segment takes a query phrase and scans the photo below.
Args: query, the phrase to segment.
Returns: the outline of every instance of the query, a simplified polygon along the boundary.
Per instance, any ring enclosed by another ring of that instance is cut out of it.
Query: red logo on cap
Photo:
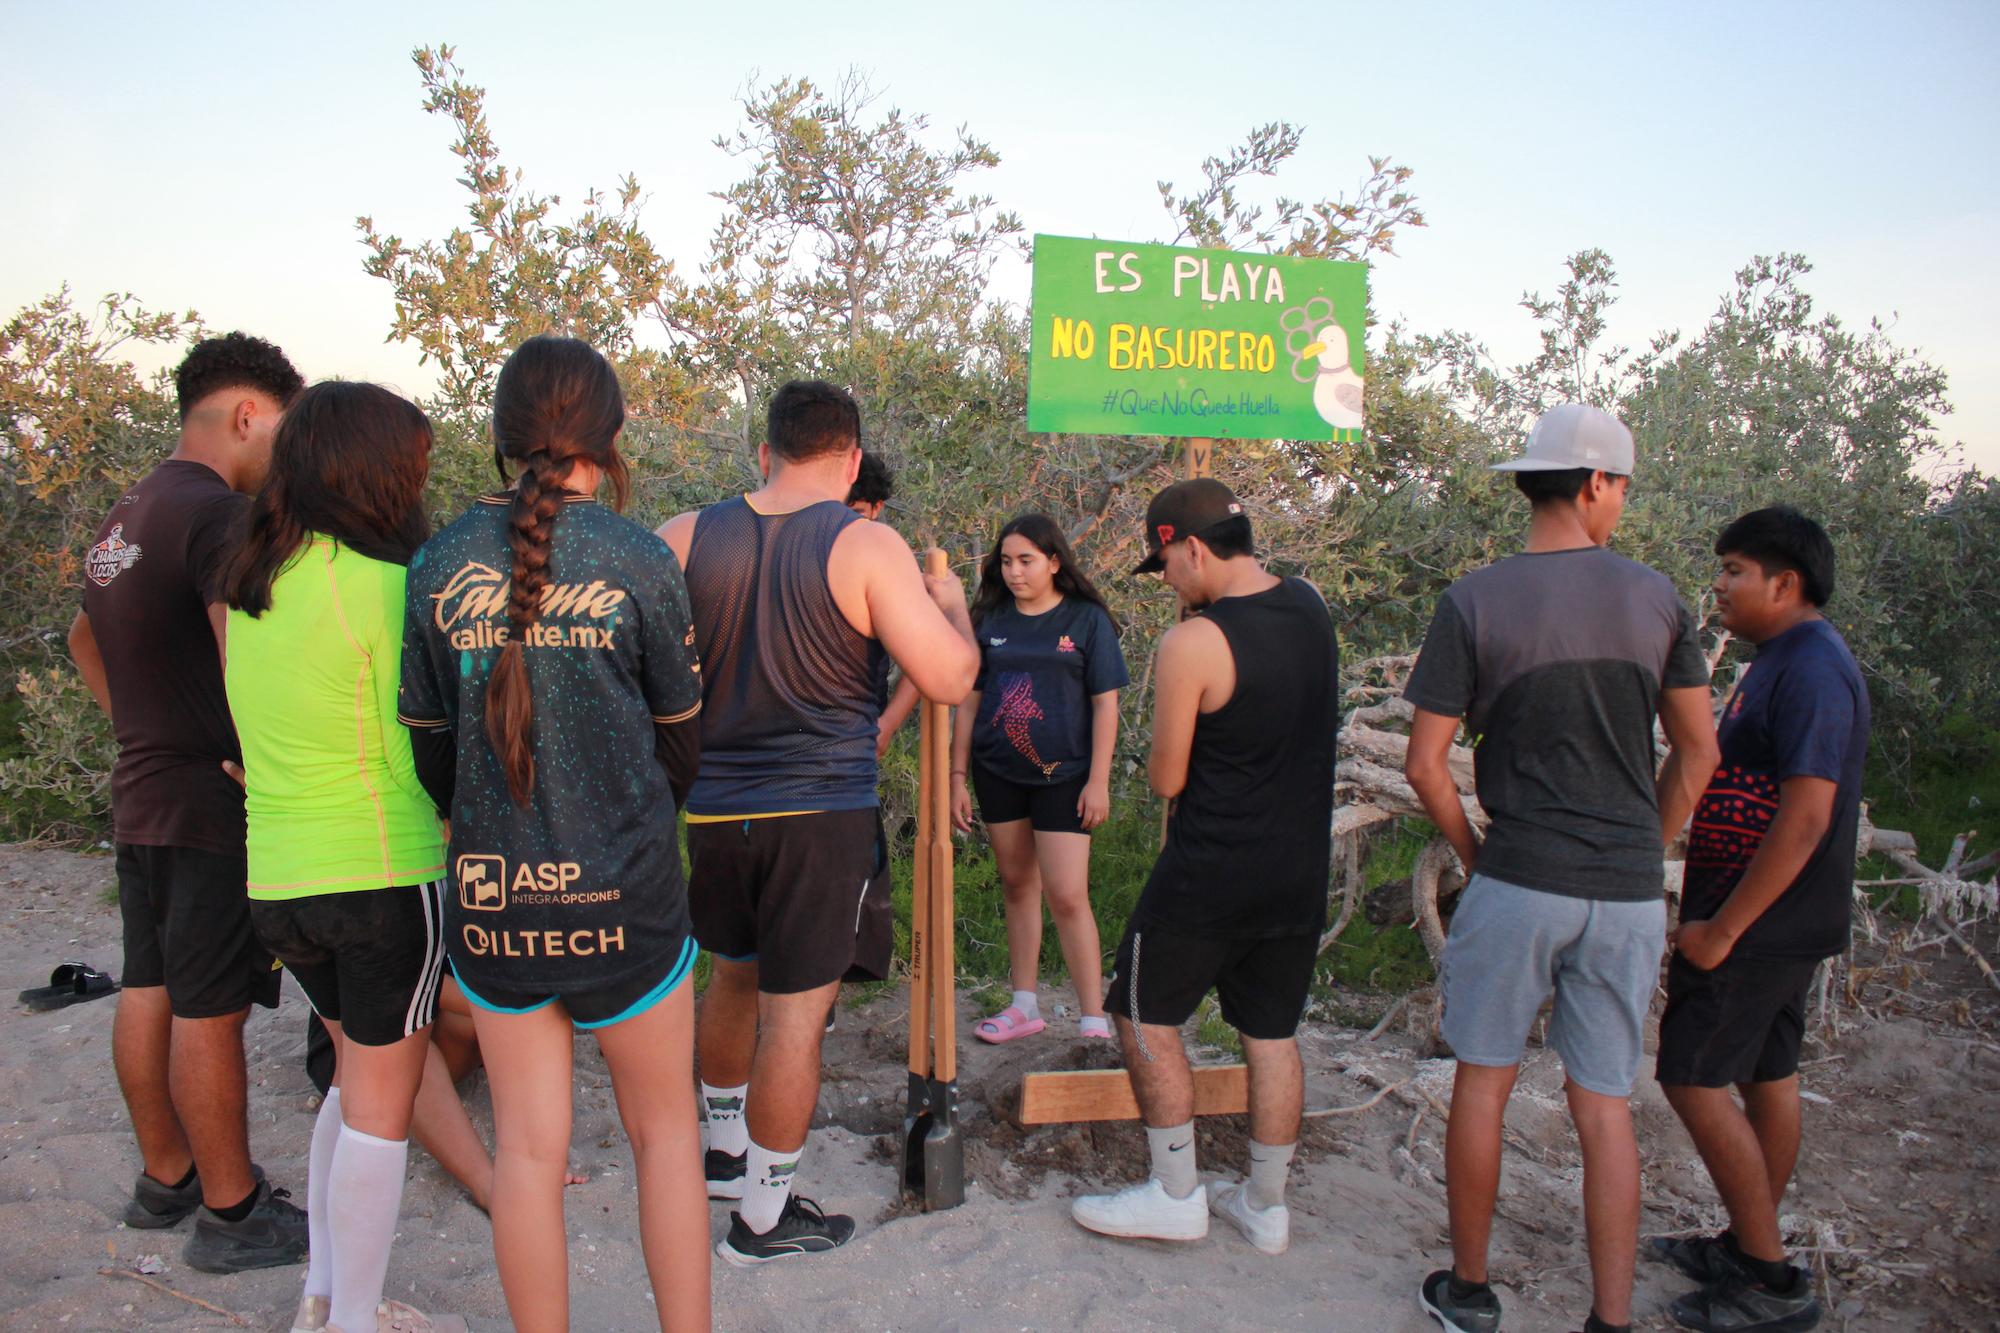
[[[1162,523],[1156,527],[1160,543],[1163,546],[1172,542],[1174,538],[1175,529],[1174,525]]]

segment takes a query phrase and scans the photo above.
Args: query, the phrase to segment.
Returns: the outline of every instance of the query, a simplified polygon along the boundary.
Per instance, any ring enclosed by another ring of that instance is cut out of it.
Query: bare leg
[[[211,1208],[231,1208],[246,1199],[254,1189],[247,1135],[247,1078],[241,1037],[248,1010],[208,1019],[173,1019],[169,1063],[169,1079],[174,1107],[200,1173],[205,1203]]]
[[[709,1218],[701,1159],[700,1132],[693,1082],[693,986],[683,985],[646,1013],[596,1032],[611,1072],[621,1118],[634,1152],[640,1215],[640,1236],[662,1328],[669,1333],[706,1330],[711,1326]]]
[[[1103,1017],[1102,957],[1099,933],[1088,897],[1088,876],[1091,838],[1085,833],[1033,833],[1043,889],[1083,1015]],[[1038,906],[1035,915],[1038,954],[1040,917]],[[1010,900],[1010,950],[1013,942],[1012,905]]]
[[[1770,1173],[1755,1129],[1728,1089],[1680,1085],[1663,1087],[1665,1095],[1692,1138],[1726,1208],[1737,1243],[1750,1257],[1775,1262],[1784,1259],[1775,1206],[1770,1193]]]
[[[1504,1112],[1519,1066],[1496,1067],[1458,1062],[1446,1135],[1446,1178],[1454,1274],[1468,1283],[1486,1283],[1491,1223],[1499,1186]]]
[[[171,1186],[180,1182],[194,1162],[193,1154],[173,1105],[169,1076],[172,1017],[164,986],[121,989],[113,1024],[113,1066],[128,1109],[146,1173],[160,1183]]]
[[[1145,1126],[1162,1130],[1187,1123],[1193,1116],[1193,1080],[1178,1028],[1148,1024],[1136,1029],[1127,1017],[1120,1015],[1115,1019],[1125,1060]],[[1144,1053],[1140,1048],[1140,1035],[1144,1041]]]
[[[714,957],[710,982],[703,997],[699,1015],[698,1044],[700,1078],[715,1087],[737,1087],[750,1082],[753,1058],[758,1042],[758,1016],[757,967],[755,961],[737,962]],[[823,1029],[825,1014],[823,1008],[820,1019]]]
[[[1773,1214],[1779,1211],[1794,1170],[1802,1136],[1801,1109],[1798,1078],[1795,1074],[1784,1079],[1741,1085],[1747,1117],[1757,1136],[1764,1157]]]
[[[518,1016],[479,1011],[474,1016],[492,1087],[496,1132],[492,1202],[494,1249],[511,1317],[519,1333],[565,1333],[568,1327],[568,1275],[562,1192],[571,1128],[572,1049],[573,1031],[567,1011],[557,1002]]]
[[[493,1162],[461,1102],[451,1070],[451,1061],[441,1045],[433,1040],[425,1054],[422,1078],[410,1119],[410,1134],[467,1192],[477,1207],[490,1212]]]
[[[1565,1090],[1583,1154],[1585,1220],[1594,1291],[1593,1310],[1601,1321],[1618,1326],[1629,1322],[1639,1220],[1639,1158],[1631,1122],[1628,1099],[1593,1093],[1566,1079]]]
[[[758,994],[759,1027],[754,1058],[748,1073],[749,1090],[745,1110],[747,1130],[754,1143],[772,1151],[785,1152],[805,1145],[819,1094],[821,1045],[826,1012],[838,991],[838,981],[808,991],[784,995]]]
[[[1242,1037],[1249,1080],[1250,1135],[1256,1142],[1276,1147],[1294,1143],[1298,1136],[1302,1115],[1303,1084],[1302,1063],[1295,1039],[1270,1040]]]
[[[1038,988],[1039,960],[1043,928],[1042,904],[1043,880],[1036,852],[1036,835],[1026,819],[986,825],[1003,889],[1008,942],[1011,988],[1031,992]]]

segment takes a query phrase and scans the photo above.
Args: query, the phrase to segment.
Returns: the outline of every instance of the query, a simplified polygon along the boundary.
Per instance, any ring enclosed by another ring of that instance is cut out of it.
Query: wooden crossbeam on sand
[[[1023,1079],[1017,1122],[1024,1127],[1048,1124],[1139,1119],[1139,1108],[1128,1073],[1123,1069],[1029,1073]],[[1193,1067],[1194,1115],[1242,1114],[1248,1110],[1247,1066],[1240,1064]]]

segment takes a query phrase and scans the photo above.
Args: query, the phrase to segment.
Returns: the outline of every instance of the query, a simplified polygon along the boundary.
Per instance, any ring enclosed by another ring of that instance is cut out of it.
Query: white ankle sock
[[[339,1087],[328,1090],[316,1119],[309,1149],[307,1199],[309,1253],[304,1289],[305,1296],[331,1296],[333,1275],[333,1246],[328,1224],[328,1193],[335,1147],[342,1128]]]
[[[767,1233],[778,1222],[791,1191],[794,1177],[805,1147],[785,1152],[775,1152],[746,1139],[746,1171],[743,1196],[738,1210],[747,1228],[759,1234]]]
[[[1151,1155],[1152,1175],[1159,1180],[1172,1198],[1183,1199],[1192,1194],[1198,1183],[1193,1120],[1180,1125],[1159,1129],[1147,1127],[1146,1131]]]
[[[1013,990],[1011,1004],[1018,1009],[1029,1019],[1039,1019],[1038,992],[1034,990]]]
[[[1296,1143],[1278,1146],[1266,1145],[1251,1138],[1249,1142],[1250,1167],[1247,1186],[1247,1201],[1256,1208],[1263,1209],[1283,1205],[1289,1166],[1296,1147]]]
[[[343,1329],[373,1328],[376,1308],[381,1299],[404,1183],[408,1151],[408,1140],[390,1141],[343,1126],[333,1156],[331,1175],[335,1182],[328,1220],[336,1257],[329,1323]]]
[[[1109,1035],[1111,1031],[1109,1016],[1097,1015],[1082,1015],[1079,1020],[1079,1029],[1081,1033]]]
[[[748,1084],[732,1087],[718,1087],[702,1082],[700,1086],[704,1116],[704,1147],[735,1155],[743,1154],[750,1143],[744,1113]]]

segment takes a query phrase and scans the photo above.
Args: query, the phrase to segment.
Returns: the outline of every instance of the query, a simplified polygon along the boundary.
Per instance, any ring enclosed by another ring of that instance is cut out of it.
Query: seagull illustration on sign
[[[1000,701],[995,711],[994,720],[1019,753],[1047,776],[1053,774],[1059,765],[1043,761],[1033,743],[1030,732],[1031,722],[1045,719],[1045,714],[1033,698],[1031,677],[1025,673],[1010,673],[1002,676]]]
[[[1284,310],[1279,322],[1286,335],[1286,349],[1293,359],[1292,374],[1297,383],[1312,383],[1314,407],[1322,418],[1337,429],[1360,429],[1363,424],[1363,377],[1353,370],[1348,332],[1336,322],[1333,301],[1323,296],[1313,296],[1301,306]]]

